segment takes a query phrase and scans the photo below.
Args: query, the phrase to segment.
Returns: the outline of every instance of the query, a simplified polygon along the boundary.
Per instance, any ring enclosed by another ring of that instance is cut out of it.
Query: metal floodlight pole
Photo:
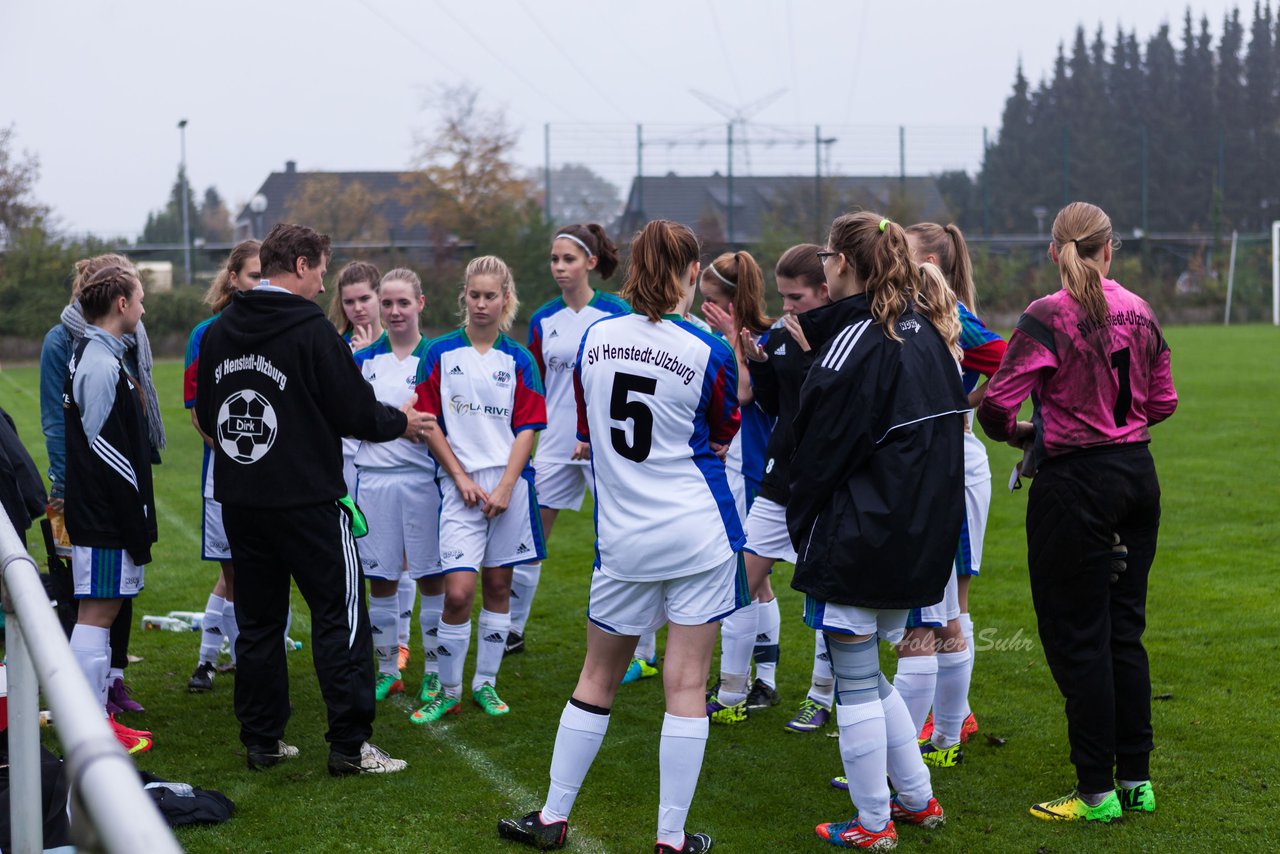
[[[185,283],[190,286],[192,279],[190,227],[188,212],[189,207],[185,150],[185,131],[188,121],[184,118],[179,121],[177,126],[180,132],[180,173],[184,260]]]

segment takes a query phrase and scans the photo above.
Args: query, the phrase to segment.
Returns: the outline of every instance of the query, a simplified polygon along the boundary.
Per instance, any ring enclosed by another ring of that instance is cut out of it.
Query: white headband
[[[724,285],[732,289],[736,289],[737,285],[735,283],[731,282],[719,272],[715,266],[714,261],[708,265],[709,271],[715,275]]]
[[[552,241],[560,239],[567,239],[576,243],[582,247],[587,254],[588,257],[594,257],[595,253],[591,250],[583,240],[573,235],[565,233],[558,233]]]

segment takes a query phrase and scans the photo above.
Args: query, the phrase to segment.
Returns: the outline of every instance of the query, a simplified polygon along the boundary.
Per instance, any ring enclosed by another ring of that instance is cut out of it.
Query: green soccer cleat
[[[442,687],[439,678],[438,673],[424,673],[423,682],[418,697],[419,703],[425,705],[429,703],[442,693]]]
[[[632,659],[623,677],[621,684],[626,684],[653,677],[658,674],[658,668],[655,666],[656,658],[652,661],[647,661],[637,657]]]
[[[460,713],[461,709],[460,699],[456,697],[450,697],[442,692],[410,715],[410,722],[417,724],[424,724],[437,721],[447,715],[455,715]]]
[[[398,672],[394,674],[379,672],[375,684],[375,700],[379,702],[386,700],[390,695],[404,692],[404,684]]]
[[[1153,788],[1150,781],[1144,781],[1131,788],[1118,787],[1117,792],[1120,802],[1123,812],[1154,812],[1156,807]]]
[[[1102,802],[1096,805],[1090,805],[1080,797],[1078,791],[1074,791],[1067,796],[1033,805],[1030,809],[1030,814],[1043,820],[1062,821],[1080,820],[1107,823],[1123,820],[1120,799],[1114,791],[1109,792]]]
[[[472,693],[472,700],[483,709],[486,714],[493,716],[500,716],[509,713],[510,709],[508,705],[499,698],[494,687],[488,683],[484,683]]]
[[[923,741],[919,746],[922,758],[927,766],[947,768],[959,765],[963,760],[963,751],[959,743],[946,748],[938,747],[930,741]]]
[[[745,699],[734,705],[723,705],[717,696],[706,704],[706,714],[712,723],[729,725],[742,723],[748,720],[747,704]]]

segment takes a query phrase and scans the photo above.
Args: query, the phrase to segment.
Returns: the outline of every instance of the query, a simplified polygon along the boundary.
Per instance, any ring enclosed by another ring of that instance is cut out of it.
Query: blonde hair
[[[916,310],[927,319],[947,344],[952,356],[958,364],[963,357],[963,350],[959,343],[961,328],[956,295],[939,267],[932,263],[926,262],[920,266],[921,284],[915,296]]]
[[[376,290],[380,292],[383,285],[393,281],[402,281],[408,283],[413,289],[415,296],[422,297],[423,293],[422,285],[420,277],[413,271],[407,268],[394,268],[383,275],[377,285]]]
[[[500,257],[489,255],[475,258],[470,261],[465,269],[463,285],[459,297],[460,313],[463,325],[470,323],[466,305],[466,294],[469,283],[474,276],[483,275],[493,276],[499,280],[502,291],[506,298],[499,321],[499,329],[503,332],[509,331],[515,319],[519,305],[514,278],[509,267]]]
[[[1061,283],[1094,323],[1103,323],[1108,313],[1108,307],[1101,285],[1101,273],[1084,259],[1093,257],[1110,243],[1115,249],[1111,220],[1100,207],[1084,202],[1075,202],[1064,207],[1055,218],[1052,229],[1052,241],[1056,251]]]
[[[828,241],[831,249],[843,255],[857,277],[866,287],[871,314],[887,337],[895,341],[902,341],[896,329],[897,320],[911,305],[920,289],[920,270],[912,261],[904,228],[876,213],[864,211],[841,215],[832,224]]]
[[[766,313],[763,271],[750,253],[741,250],[733,253],[723,253],[713,261],[703,275],[703,281],[712,283],[728,294],[734,311],[734,318],[740,329],[745,328],[756,334],[762,333],[771,327],[773,321]]]
[[[84,287],[95,274],[109,267],[116,267],[123,268],[131,273],[135,279],[140,280],[138,273],[132,262],[124,255],[113,253],[109,253],[75,261],[72,287],[71,302],[75,302],[79,297]]]
[[[261,244],[258,240],[250,239],[238,243],[232,250],[225,264],[219,271],[201,299],[216,314],[225,309],[232,299],[233,291],[230,285],[231,276],[239,274],[248,260],[257,255]]]
[[[372,263],[361,261],[352,261],[345,265],[338,275],[334,295],[330,301],[327,316],[341,335],[345,335],[353,330],[353,325],[347,317],[342,305],[342,290],[348,286],[360,283],[368,283],[371,289],[376,292],[381,276],[377,267]]]
[[[682,278],[687,268],[698,260],[700,246],[694,233],[687,226],[668,220],[655,220],[646,224],[632,240],[628,269],[620,294],[636,311],[645,315],[650,321],[657,322],[680,305],[685,295]]]
[[[915,238],[922,254],[935,256],[939,268],[957,299],[971,312],[977,316],[976,290],[973,278],[971,260],[965,239],[958,226],[951,224],[944,226],[934,223],[918,223],[905,228],[906,233]]]

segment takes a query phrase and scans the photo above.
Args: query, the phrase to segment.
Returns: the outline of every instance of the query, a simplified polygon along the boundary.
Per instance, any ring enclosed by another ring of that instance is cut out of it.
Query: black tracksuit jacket
[[[791,586],[821,601],[877,609],[905,609],[932,605],[943,598],[963,519],[963,418],[968,409],[957,365],[939,334],[922,316],[908,310],[895,325],[902,342],[888,338],[873,318],[862,293],[800,315],[801,326],[816,354],[801,391],[799,410],[794,422],[796,448],[791,464],[791,499],[787,506],[788,526],[799,555]]]
[[[298,507],[338,500],[348,493],[343,477],[341,438],[345,436],[380,442],[400,437],[407,425],[405,414],[379,401],[355,364],[348,347],[315,303],[296,295],[273,290],[257,290],[238,294],[208,330],[203,339],[197,372],[196,413],[202,429],[215,440],[215,498],[225,504],[259,508]]]

